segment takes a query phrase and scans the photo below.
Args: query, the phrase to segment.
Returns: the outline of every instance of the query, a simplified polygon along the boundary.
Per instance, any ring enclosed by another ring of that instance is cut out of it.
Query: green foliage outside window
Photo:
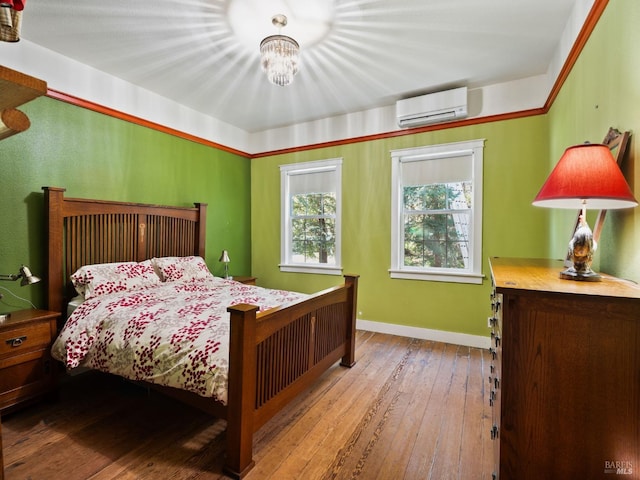
[[[296,194],[291,197],[291,210],[292,252],[297,263],[318,263],[322,264],[335,263],[335,252],[336,198],[334,192],[318,193]]]
[[[471,212],[472,182],[456,182],[439,184],[410,186],[404,187],[404,266],[466,269],[469,259],[469,235]]]

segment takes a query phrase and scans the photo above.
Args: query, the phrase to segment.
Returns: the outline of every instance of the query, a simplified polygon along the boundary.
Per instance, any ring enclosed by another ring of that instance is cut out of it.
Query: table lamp
[[[0,274],[0,280],[15,281],[19,279],[21,280],[21,286],[25,286],[37,283],[41,281],[41,279],[31,273],[29,267],[22,265],[19,270],[18,274]],[[0,313],[0,324],[6,320],[10,317],[10,313]],[[36,308],[31,302],[26,299],[19,297],[8,290],[1,287],[15,297],[28,303],[30,303],[33,308]],[[0,294],[0,299],[2,299],[4,295]]]
[[[639,205],[607,145],[587,143],[568,147],[533,201],[533,206],[570,209],[581,209],[578,225],[568,246],[568,258],[572,260],[572,265],[559,274],[564,279],[590,281],[598,281],[602,278],[591,269],[592,256],[597,247],[586,219],[586,207],[605,210],[635,207]]]
[[[223,250],[219,259],[219,262],[223,262],[224,264],[224,278],[227,279],[232,279],[232,278],[229,274],[229,265],[230,259],[227,250]]]
[[[40,282],[41,280],[40,278],[33,275],[28,267],[22,264],[17,274],[0,274],[0,280],[4,280],[15,281],[21,278],[21,286],[24,286]]]

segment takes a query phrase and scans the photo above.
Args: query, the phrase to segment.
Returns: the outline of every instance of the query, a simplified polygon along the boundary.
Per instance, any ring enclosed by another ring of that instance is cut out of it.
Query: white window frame
[[[391,151],[392,169],[391,267],[389,271],[391,278],[481,284],[483,279],[482,268],[482,213],[483,159],[484,139],[474,140]],[[402,175],[402,164],[408,162],[416,162],[467,156],[472,163],[471,167],[472,177],[472,200],[469,239],[470,243],[469,262],[468,267],[464,269],[404,266],[404,205]]]
[[[342,200],[342,157],[323,160],[284,165],[280,165],[281,177],[281,262],[279,266],[281,272],[307,273],[336,275],[342,275],[341,256],[341,222]],[[290,195],[290,179],[297,175],[311,174],[320,172],[334,172],[335,176],[336,213],[335,218],[335,264],[305,263],[297,263],[293,261],[291,247],[292,243],[291,220],[291,207],[289,203]]]

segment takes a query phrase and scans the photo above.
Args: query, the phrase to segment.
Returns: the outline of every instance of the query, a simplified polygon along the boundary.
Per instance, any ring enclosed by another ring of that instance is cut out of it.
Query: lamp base
[[[0,324],[4,323],[4,322],[10,318],[11,314],[9,313],[0,313]]]
[[[560,278],[570,280],[592,282],[597,282],[602,281],[602,277],[597,273],[590,270],[587,272],[582,272],[576,271],[574,267],[569,267],[560,273]]]

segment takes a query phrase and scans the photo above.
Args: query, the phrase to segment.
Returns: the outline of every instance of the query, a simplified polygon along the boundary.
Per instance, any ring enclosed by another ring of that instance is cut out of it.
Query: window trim
[[[477,284],[481,284],[484,277],[482,273],[482,220],[483,152],[485,139],[474,140],[396,150],[391,151],[392,168],[391,231],[391,267],[389,271],[390,277],[396,279],[422,280]],[[472,227],[470,233],[471,246],[470,253],[470,268],[465,270],[449,268],[425,268],[404,266],[403,246],[404,242],[403,213],[402,162],[442,159],[467,155],[471,156],[472,168],[473,199],[471,211],[471,217]]]
[[[279,268],[281,272],[306,273],[313,274],[342,275],[341,256],[341,243],[342,231],[341,227],[342,209],[342,157],[323,160],[280,165],[281,181],[281,254]],[[290,214],[289,195],[290,189],[289,176],[307,173],[314,173],[323,171],[334,171],[336,175],[336,193],[335,236],[335,264],[325,264],[297,263],[290,261],[291,235],[289,228],[291,218]]]

